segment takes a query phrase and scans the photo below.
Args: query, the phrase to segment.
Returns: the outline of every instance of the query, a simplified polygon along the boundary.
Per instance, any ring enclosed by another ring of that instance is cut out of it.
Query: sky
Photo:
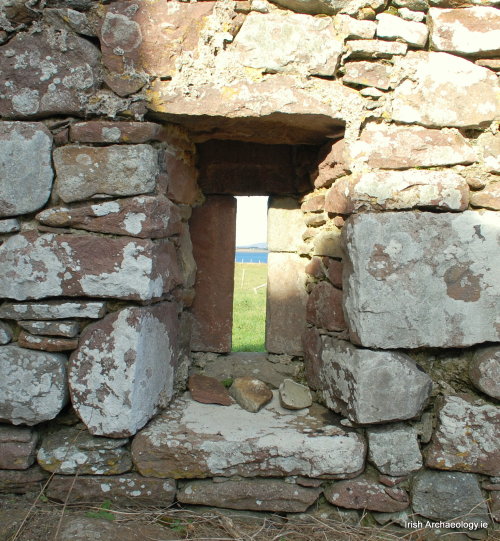
[[[237,198],[236,241],[236,246],[243,246],[256,243],[267,242],[267,206],[268,196],[255,196],[249,197],[239,196]]]

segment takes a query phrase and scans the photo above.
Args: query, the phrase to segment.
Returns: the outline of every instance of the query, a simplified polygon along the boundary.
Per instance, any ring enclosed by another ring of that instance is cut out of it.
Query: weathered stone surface
[[[147,478],[133,473],[120,476],[108,476],[104,479],[100,476],[79,476],[75,478],[67,476],[55,475],[45,491],[46,496],[51,499],[72,504],[101,502],[107,500],[126,506],[134,505],[162,507],[169,507],[173,502],[176,490],[176,481],[168,479]]]
[[[432,52],[409,52],[405,58],[396,62],[399,83],[395,89],[390,113],[393,120],[411,124],[415,123],[431,127],[479,127],[494,120],[500,112],[500,99],[498,95],[496,75],[491,71],[476,65],[469,61],[446,53]]]
[[[467,8],[451,9],[430,8],[428,14],[431,33],[431,45],[435,50],[468,55],[476,55],[495,56],[500,53],[500,14],[497,8],[491,7],[476,6]]]
[[[408,21],[394,15],[387,13],[382,13],[377,15],[377,37],[384,39],[395,40],[400,40],[405,42],[414,47],[424,47],[427,41],[429,31],[426,25],[418,22]]]
[[[349,161],[353,164],[365,164],[372,168],[391,169],[406,169],[412,167],[431,167],[460,164],[469,164],[477,161],[476,152],[457,129],[429,129],[418,126],[402,126],[386,124],[369,123],[363,131],[358,141],[349,145]]]
[[[461,347],[488,341],[498,341],[500,336],[497,305],[500,294],[499,276],[495,269],[500,268],[500,255],[498,249],[498,218],[496,213],[488,211],[481,213],[466,211],[460,214],[440,214],[409,212],[355,215],[350,218],[342,230],[348,256],[344,276],[344,309],[352,340],[366,347],[394,348],[439,347]],[[454,257],[448,257],[451,249]]]
[[[314,15],[319,14],[326,14],[331,15],[336,13],[344,7],[344,3],[338,0],[272,0],[272,2],[287,9],[300,13],[305,13]]]
[[[302,202],[300,207],[303,212],[321,212],[324,207],[324,195],[313,195],[307,198],[306,200]]]
[[[21,226],[19,220],[14,218],[12,218],[8,219],[0,220],[0,234],[9,233],[13,233],[19,231]]]
[[[177,339],[179,325],[176,305],[172,303],[161,303],[150,307],[125,309],[109,315],[102,320],[86,328],[80,339],[79,349],[70,357],[69,374],[70,392],[73,406],[92,434],[119,437],[133,435],[162,407],[167,405],[173,394],[174,371],[178,360]]]
[[[469,368],[469,375],[472,382],[479,390],[496,399],[500,400],[500,348],[497,346],[490,346],[492,347],[482,348],[476,352]]]
[[[0,321],[0,345],[5,345],[9,343],[12,339],[12,330],[9,324]]]
[[[104,121],[87,121],[70,125],[69,137],[72,142],[85,143],[134,143],[132,144],[146,143],[152,141],[163,141],[166,137],[165,131],[161,125],[150,122],[126,122]]]
[[[236,61],[245,67],[259,69],[265,72],[287,72],[331,76],[335,74],[342,50],[342,41],[337,37],[332,20],[328,17],[320,18],[280,11],[275,11],[268,14],[262,14],[253,12],[248,15],[229,49],[234,56]],[[269,41],[268,36],[273,36],[273,40]]]
[[[344,71],[343,82],[349,84],[354,84],[378,88],[384,90],[389,89],[390,81],[391,66],[376,62],[371,62],[362,61],[358,62],[349,62],[345,64]]]
[[[29,320],[33,319],[37,320],[52,319],[81,318],[97,319],[102,317],[106,311],[106,306],[104,302],[83,302],[48,301],[37,303],[4,303],[0,308],[0,318],[19,320]]]
[[[150,240],[123,238],[107,238],[92,236],[38,234],[30,232],[10,237],[0,248],[0,296],[17,300],[34,299],[52,296],[91,296],[141,300],[153,300],[161,298],[163,294],[179,284],[180,278],[174,246],[168,241],[154,243]],[[96,252],[100,254],[98,265],[95,259]]]
[[[370,39],[374,38],[377,24],[373,21],[365,20],[360,20],[345,14],[338,14],[334,19],[334,25],[339,35],[344,38],[361,39]]]
[[[192,307],[193,320],[192,351],[231,352],[232,319],[234,280],[234,257],[236,226],[236,198],[229,196],[209,196],[203,206],[194,209],[190,222],[191,239],[193,244],[193,254],[197,268],[195,287],[196,294]]]
[[[430,394],[432,381],[407,355],[400,353],[359,349],[348,342],[322,335],[320,356],[319,377],[322,381],[327,404],[333,406],[354,422],[360,424],[370,424],[409,419],[418,416]]]
[[[250,412],[256,413],[260,410],[273,399],[273,394],[269,387],[262,381],[250,376],[243,376],[235,379],[229,390],[231,395],[242,408]]]
[[[151,423],[134,438],[132,446],[133,459],[137,468],[143,475],[172,478],[199,478],[230,475],[277,477],[296,475],[325,478],[350,477],[363,469],[365,446],[362,435],[340,427],[334,416],[329,417],[326,409],[316,405],[309,409],[309,413],[303,416],[281,408],[271,405],[255,414],[246,411],[235,405],[224,408],[224,422],[220,423],[220,406],[200,404],[186,398],[182,398],[175,401],[168,410]]]
[[[143,238],[163,238],[181,233],[181,216],[178,207],[166,198],[162,196],[138,196],[73,208],[57,207],[42,211],[36,217],[42,224],[57,227],[69,227],[91,231]]]
[[[290,512],[304,512],[318,499],[321,489],[315,488],[308,488],[281,480],[267,479],[244,479],[240,480],[227,480],[220,482],[215,482],[211,480],[200,480],[190,481],[183,484],[177,494],[178,501],[185,504],[206,505],[234,509],[257,511]]]
[[[430,519],[445,520],[460,518],[469,523],[489,522],[487,507],[480,490],[478,481],[476,476],[472,474],[453,472],[441,472],[425,470],[417,474],[412,487],[412,502],[414,512]]]
[[[307,322],[323,329],[331,331],[340,331],[346,328],[342,305],[342,292],[326,281],[323,281],[314,286],[308,298],[306,310],[306,316]]]
[[[46,8],[43,13],[45,21],[49,23],[51,26],[63,29],[70,29],[79,34],[91,37],[95,37],[96,33],[93,22],[92,23],[87,15],[88,14],[66,7],[60,8]]]
[[[127,472],[131,469],[132,465],[130,453],[126,447],[129,439],[113,439],[101,437],[94,437],[87,431],[77,427],[64,427],[45,436],[37,454],[37,459],[40,466],[47,471],[67,475],[115,475]]]
[[[406,43],[382,41],[383,40],[350,40],[345,43],[346,49],[346,54],[348,58],[371,58],[375,59],[380,58],[392,58],[393,56],[404,55],[406,54],[408,46]]]
[[[489,501],[490,514],[492,518],[495,522],[500,523],[500,492],[495,491],[490,493],[489,497],[490,503]]]
[[[325,204],[325,211],[347,215],[360,210],[378,210],[411,209],[416,207],[435,208],[446,210],[464,210],[468,208],[469,194],[469,187],[465,179],[453,171],[445,170],[440,171],[432,170],[409,170],[401,171],[376,171],[339,179],[327,193]]]
[[[292,355],[302,355],[301,337],[306,325],[305,311],[307,300],[307,293],[304,286],[305,282],[305,274],[304,269],[306,261],[294,254],[280,253],[269,253],[268,258],[268,275],[266,317],[266,350],[275,353],[286,353]]]
[[[374,427],[367,430],[369,450],[368,458],[377,468],[380,472],[394,477],[403,476],[420,469],[422,466],[422,458],[418,442],[418,437],[417,430],[413,427],[400,423],[382,427]]]
[[[480,401],[475,403],[471,400],[457,396],[446,396],[439,411],[439,425],[425,454],[425,462],[427,466],[437,469],[473,472],[494,476],[500,475],[500,450],[498,443],[500,436],[500,413],[497,407]]]
[[[267,238],[268,250],[272,252],[295,252],[302,241],[302,234],[305,228],[303,214],[297,199],[289,197],[270,197],[268,204],[268,216],[267,220],[268,236]]]
[[[19,323],[22,328],[35,335],[52,336],[58,336],[70,338],[74,338],[79,333],[79,325],[77,322],[69,320],[62,320],[60,321],[23,321]]]
[[[82,114],[90,97],[101,84],[99,69],[100,53],[95,45],[71,32],[60,34],[58,30],[49,28],[38,32],[21,32],[14,36],[0,54],[0,69],[3,79],[6,83],[2,88],[2,100],[0,100],[0,114],[5,118],[27,118],[37,116],[55,114]]]
[[[494,210],[500,210],[500,182],[496,182],[489,185],[485,188],[478,192],[471,192],[470,202],[472,206],[486,208]]]
[[[353,509],[363,509],[382,512],[396,512],[407,508],[410,502],[407,494],[403,489],[395,487],[388,487],[378,483],[366,476],[361,476],[355,479],[339,481],[324,489],[325,498],[334,505],[341,507]]]
[[[314,237],[313,244],[313,254],[319,256],[325,256],[342,259],[344,256],[344,252],[341,240],[341,230],[337,227],[333,225],[329,225],[329,228],[321,231]]]
[[[287,409],[298,410],[312,406],[312,396],[309,388],[290,379],[285,379],[279,388],[279,397],[281,406]]]
[[[14,344],[0,347],[0,420],[16,424],[34,425],[54,418],[59,413],[66,403],[68,398],[66,379],[66,356],[61,354],[40,352],[21,348]]]
[[[54,160],[57,176],[55,187],[58,194],[65,203],[84,200],[92,197],[121,196],[133,195],[150,192],[156,187],[156,178],[159,172],[158,151],[149,145],[140,144],[138,145],[115,145],[103,147],[76,146],[70,145],[55,149],[54,154]]]
[[[498,72],[500,69],[500,59],[493,59],[486,58],[488,59],[479,59],[475,61],[475,64]]]
[[[482,150],[485,169],[489,172],[500,173],[500,133],[495,134],[486,132],[486,133],[481,134],[477,140],[478,145]]]
[[[32,212],[44,206],[50,195],[53,178],[53,172],[51,162],[52,136],[46,127],[40,123],[16,122],[0,122],[0,217],[13,216]],[[2,232],[16,231],[11,227]]]
[[[399,16],[406,20],[410,21],[419,22],[425,22],[426,16],[426,14],[422,12],[418,11],[414,11],[409,9],[405,7],[398,9],[398,12]]]
[[[345,143],[343,138],[333,144],[328,143],[321,148],[317,168],[311,173],[311,179],[314,183],[315,188],[321,188],[330,186],[335,180],[347,174],[349,170],[346,163],[345,148]]]
[[[36,465],[26,470],[4,470],[0,469],[0,494],[4,493],[9,494],[23,494],[31,492],[39,494],[49,474]],[[24,516],[26,514],[24,510]]]
[[[198,170],[195,164],[194,151],[190,153],[171,144],[165,148],[162,166],[166,172],[167,178],[166,194],[168,198],[177,203],[196,206],[202,202],[203,198],[198,182]]]
[[[228,391],[220,381],[212,377],[199,374],[193,374],[189,376],[188,383],[188,388],[194,401],[202,403],[213,404],[218,404],[226,406],[233,404],[234,402],[231,398]]]
[[[34,462],[36,454],[36,447],[38,440],[38,433],[28,428],[14,427],[7,425],[0,425],[0,469],[17,470],[25,470],[31,466]]]
[[[342,290],[342,281],[343,267],[342,262],[334,259],[328,258],[323,258],[324,265],[326,266],[327,272],[327,277],[334,286]]]
[[[59,352],[73,350],[78,346],[78,339],[59,338],[42,336],[33,335],[23,330],[18,337],[18,343],[20,347],[36,350],[39,350],[53,352]]]

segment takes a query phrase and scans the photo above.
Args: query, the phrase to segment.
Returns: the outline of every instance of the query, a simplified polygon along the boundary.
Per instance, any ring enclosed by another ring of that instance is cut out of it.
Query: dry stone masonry
[[[242,510],[301,513],[319,506],[329,514],[361,511],[400,534],[420,521],[463,520],[462,532],[491,537],[500,519],[500,387],[500,10],[497,1],[433,0],[172,0],[62,1],[12,0],[0,3],[0,471],[0,493],[31,493],[44,485],[47,498],[68,503],[112,501],[114,505],[205,505]],[[265,195],[269,198],[266,353],[231,353],[236,195]]]

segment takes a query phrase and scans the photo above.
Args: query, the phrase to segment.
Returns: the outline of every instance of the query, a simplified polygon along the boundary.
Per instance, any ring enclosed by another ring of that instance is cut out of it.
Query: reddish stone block
[[[325,276],[321,258],[317,257],[313,257],[307,265],[306,264],[305,271],[306,273],[315,278],[320,279]],[[326,257],[322,259],[327,259]]]
[[[169,199],[181,204],[195,205],[200,203],[202,199],[202,195],[198,183],[198,171],[194,163],[194,156],[187,152],[181,150],[176,147],[171,146],[166,149],[164,154],[163,167],[167,174],[166,181],[166,194]]]
[[[74,350],[78,345],[78,339],[59,338],[43,336],[35,336],[23,330],[19,335],[18,340],[18,345],[24,348],[46,351],[55,352]]]
[[[70,139],[72,142],[89,143],[146,143],[152,141],[161,141],[163,136],[163,128],[161,125],[149,122],[125,122],[103,121],[90,121],[73,124],[70,128]]]
[[[323,361],[321,357],[322,353],[322,342],[320,333],[318,329],[314,327],[307,329],[304,333],[302,339],[304,354],[304,365],[306,378],[309,386],[310,387],[315,390],[320,390],[325,388],[324,382],[321,376],[321,369]]]
[[[304,201],[301,206],[301,210],[304,212],[316,212],[324,210],[325,196],[323,195],[318,195],[311,197]]]
[[[349,172],[345,157],[345,144],[344,139],[340,139],[333,144],[329,143],[322,147],[316,169],[311,173],[311,180],[316,188],[328,187],[337,179],[345,175]]]
[[[313,289],[308,299],[307,306],[307,322],[324,329],[332,331],[340,331],[346,328],[342,305],[342,292],[327,282],[319,282]]]
[[[323,257],[323,263],[327,270],[327,277],[332,284],[337,288],[342,289],[342,280],[343,266],[341,261],[333,259],[327,257]]]

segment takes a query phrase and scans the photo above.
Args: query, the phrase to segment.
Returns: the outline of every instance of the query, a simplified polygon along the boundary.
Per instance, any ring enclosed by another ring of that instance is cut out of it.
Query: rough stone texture
[[[323,281],[314,286],[308,298],[306,310],[306,316],[307,322],[323,329],[331,331],[340,331],[346,328],[342,305],[342,292],[326,281]]]
[[[182,281],[185,288],[191,288],[195,285],[197,267],[193,255],[193,248],[188,224],[183,223],[181,232],[179,237],[178,256],[182,277]]]
[[[73,406],[92,434],[119,437],[134,435],[157,412],[159,407],[166,406],[173,395],[174,372],[178,359],[177,335],[179,331],[178,308],[174,303],[160,303],[151,307],[139,308],[128,308],[107,316],[102,320],[86,328],[80,339],[79,349],[70,357],[69,374],[69,384]]]
[[[372,168],[391,169],[407,169],[411,167],[431,167],[460,164],[469,164],[477,161],[476,152],[460,133],[457,129],[429,129],[418,126],[401,126],[389,124],[379,124],[371,122],[363,130],[359,140],[349,145],[349,160],[354,165],[360,166],[365,164]]]
[[[482,190],[478,192],[471,192],[470,203],[472,206],[486,208],[494,210],[500,210],[500,182],[496,182],[489,185]]]
[[[9,494],[23,494],[31,492],[39,494],[47,479],[48,473],[36,465],[26,470],[4,470],[0,469],[0,494],[4,493]],[[23,509],[23,519],[26,515],[26,513]]]
[[[500,348],[497,346],[490,346],[492,347],[482,348],[476,352],[469,368],[469,376],[474,386],[486,394],[500,401]]]
[[[346,49],[346,56],[349,58],[362,58],[373,59],[386,58],[388,59],[400,55],[405,55],[407,51],[408,45],[404,43],[396,42],[391,42],[379,40],[350,40],[345,43]]]
[[[245,376],[236,378],[231,386],[229,391],[231,395],[242,408],[250,412],[256,413],[260,410],[273,399],[273,394],[269,387],[263,382],[250,376]]]
[[[500,278],[495,269],[500,268],[500,255],[498,249],[498,215],[489,211],[481,213],[466,211],[460,214],[440,214],[409,212],[376,214],[370,213],[350,217],[343,229],[343,236],[348,255],[344,273],[344,309],[350,332],[351,340],[366,347],[394,348],[439,347],[461,347],[488,341],[498,341],[500,337],[500,325],[497,308],[500,294]]]
[[[426,466],[437,469],[473,472],[494,476],[498,476],[500,472],[500,450],[498,443],[500,436],[500,413],[496,407],[481,401],[475,403],[471,400],[457,396],[446,396],[438,414],[439,424],[425,453],[425,462]]]
[[[52,336],[58,336],[70,338],[74,338],[79,333],[79,325],[77,322],[69,320],[61,320],[59,321],[21,321],[19,324],[22,328],[35,335]]]
[[[203,206],[194,209],[190,222],[191,239],[193,244],[193,254],[197,268],[195,287],[196,295],[192,306],[193,328],[191,348],[195,351],[231,352],[231,339],[234,281],[234,257],[236,226],[236,198],[229,196],[209,196]]]
[[[446,53],[432,52],[409,52],[405,58],[396,62],[397,79],[399,82],[394,91],[390,113],[393,120],[411,124],[415,123],[431,127],[478,127],[488,124],[496,118],[500,111],[500,101],[497,88],[497,76],[491,71],[476,65],[469,61]]]
[[[177,494],[177,500],[184,504],[205,505],[234,509],[257,511],[286,512],[304,512],[318,499],[321,489],[315,488],[308,488],[281,480],[267,479],[244,479],[240,480],[227,480],[220,482],[208,480],[189,481],[182,485]]]
[[[394,15],[387,13],[382,13],[377,15],[377,37],[390,40],[396,40],[398,39],[407,43],[411,46],[420,48],[425,46],[428,37],[429,31],[426,25],[418,22],[408,21]]]
[[[378,483],[366,476],[361,476],[355,479],[336,482],[324,490],[325,498],[334,505],[341,507],[353,509],[363,509],[382,512],[396,512],[407,508],[410,502],[407,494],[403,489],[396,487],[388,487]]]
[[[271,197],[268,203],[268,213],[267,224],[268,234],[267,238],[268,250],[272,252],[295,252],[302,242],[302,234],[305,229],[303,215],[299,204],[296,199],[288,197]]]
[[[333,406],[354,422],[360,424],[380,423],[414,418],[421,412],[430,394],[432,383],[431,379],[415,365],[409,357],[401,353],[377,351],[357,348],[348,342],[322,335],[320,359],[318,377],[323,383],[328,407]],[[391,400],[386,399],[390,396]]]
[[[278,253],[268,253],[268,275],[266,317],[266,350],[275,353],[286,353],[292,355],[302,355],[301,337],[306,325],[306,320],[305,316],[307,299],[307,294],[304,287],[305,279],[304,269],[306,261],[294,254]]]
[[[61,354],[41,352],[21,348],[14,344],[0,347],[0,421],[6,421],[16,425],[21,424],[34,425],[54,418],[62,409],[67,401],[66,364],[67,360],[65,355]]]
[[[325,201],[325,211],[347,215],[357,211],[378,210],[412,209],[416,207],[431,208],[436,208],[444,210],[467,210],[469,198],[469,187],[465,179],[454,171],[420,170],[409,169],[404,171],[376,171],[342,178],[337,181],[328,192]]]
[[[344,84],[354,84],[378,88],[384,90],[388,90],[390,83],[390,74],[392,69],[389,65],[376,62],[369,62],[361,61],[359,62],[349,62],[345,64],[343,80]]]
[[[344,7],[344,3],[337,0],[272,0],[275,4],[299,13],[305,13],[314,15],[319,14],[326,14],[331,15],[336,13]]]
[[[318,18],[281,11],[277,11],[267,14],[262,14],[253,12],[248,15],[229,49],[234,56],[236,62],[246,67],[273,73],[280,72],[287,72],[331,76],[335,74],[342,50],[342,42],[335,32],[332,19],[327,17]],[[268,36],[273,36],[273,40],[269,40]]]
[[[181,398],[174,402],[168,411],[162,414],[134,438],[132,448],[134,463],[142,475],[172,478],[197,478],[238,475],[246,477],[261,476],[279,477],[293,475],[324,478],[349,477],[362,470],[364,463],[365,444],[361,435],[340,426],[334,416],[329,416],[327,410],[316,405],[309,409],[309,414],[301,415],[280,408],[276,399],[266,408],[256,414],[248,412],[235,405],[224,408],[224,423],[220,422],[220,406],[200,404],[186,398]]]
[[[342,290],[342,281],[343,267],[342,262],[334,259],[328,258],[323,258],[324,265],[326,266],[327,272],[327,277],[334,286]]]
[[[334,19],[334,25],[339,35],[344,38],[361,39],[370,39],[374,38],[377,24],[373,21],[367,20],[360,20],[345,14],[338,14]]]
[[[482,149],[485,169],[489,172],[500,173],[500,133],[495,134],[486,132],[486,133],[481,134],[477,140],[478,145]]]
[[[57,193],[65,203],[84,200],[92,197],[125,196],[150,192],[156,187],[156,178],[159,172],[158,151],[149,145],[140,144],[138,145],[115,145],[103,147],[76,146],[70,145],[55,149],[54,154],[54,162],[57,175],[55,187]]]
[[[101,121],[87,121],[70,125],[69,137],[72,142],[85,143],[134,143],[132,144],[146,143],[152,141],[164,141],[166,138],[166,129],[162,126],[158,124],[150,122],[123,122]]]
[[[108,476],[104,479],[100,476],[79,476],[75,478],[67,476],[55,475],[52,479],[45,492],[46,496],[52,500],[61,501],[73,504],[89,503],[93,504],[107,500],[128,506],[133,505],[161,507],[168,507],[173,503],[176,490],[176,484],[174,480],[166,479],[147,478],[136,474],[128,474],[121,476]]]
[[[194,401],[202,403],[213,404],[218,404],[226,406],[233,404],[234,402],[231,398],[227,389],[220,381],[212,377],[199,374],[193,374],[189,376],[188,383],[188,388]]]
[[[78,346],[78,340],[76,339],[60,338],[41,336],[32,335],[23,330],[20,333],[18,337],[18,345],[21,347],[35,350],[39,350],[53,352],[59,352],[73,350]]]
[[[52,135],[42,123],[14,122],[0,122],[0,217],[13,216],[32,212],[44,206],[50,195],[53,178],[53,172],[51,163]],[[2,232],[10,232],[9,228],[2,228]]]
[[[102,317],[106,311],[106,306],[104,302],[82,302],[76,301],[72,302],[60,301],[49,301],[37,303],[5,303],[0,306],[0,318],[19,320],[35,320],[76,318],[97,319]]]
[[[346,175],[349,171],[346,164],[345,147],[344,139],[341,139],[333,144],[328,143],[321,148],[317,166],[311,174],[311,179],[314,183],[315,188],[321,188],[330,186],[336,179]]]
[[[416,475],[412,489],[412,502],[414,512],[429,519],[444,520],[462,518],[469,523],[488,522],[488,511],[476,476],[472,474],[453,472],[441,472],[425,470]]]
[[[181,282],[174,246],[168,241],[154,243],[150,240],[123,238],[108,238],[85,235],[38,235],[35,231],[10,237],[0,248],[0,296],[17,300],[36,299],[52,296],[86,296],[109,297],[136,300],[157,300]],[[95,260],[95,253],[100,254],[99,262]]]
[[[25,470],[33,464],[36,454],[36,447],[38,440],[38,434],[29,428],[14,427],[7,425],[0,425],[0,469],[17,470]]]
[[[36,217],[42,224],[55,227],[68,227],[90,231],[143,238],[163,238],[181,233],[181,216],[178,207],[166,198],[162,196],[138,196],[74,208],[56,207],[42,211]]]
[[[409,9],[405,7],[398,9],[398,12],[399,16],[406,20],[410,21],[419,22],[425,22],[426,16],[426,14],[422,12],[418,11],[414,11]]]
[[[83,112],[90,96],[97,90],[101,82],[99,70],[100,53],[95,45],[71,32],[60,33],[55,27],[36,32],[21,32],[15,35],[2,50],[0,54],[0,69],[3,79],[6,83],[3,87],[0,103],[0,114],[5,118],[26,118],[45,115],[78,114]]]
[[[166,172],[168,179],[166,189],[166,194],[168,198],[177,203],[196,206],[202,202],[203,198],[198,183],[198,170],[195,165],[194,152],[187,152],[172,145],[165,148],[162,167]]]
[[[287,409],[294,410],[298,410],[312,406],[312,396],[309,388],[290,379],[285,379],[279,388],[279,397],[281,406]]]
[[[374,427],[367,430],[369,450],[368,459],[376,466],[378,470],[384,474],[396,477],[407,475],[422,468],[422,458],[419,447],[417,430],[413,427],[408,425],[398,423],[383,427]]]
[[[21,226],[19,220],[18,220],[14,218],[12,218],[8,219],[0,220],[0,234],[9,233],[13,233],[19,231]]]
[[[3,322],[0,321],[0,345],[5,345],[9,343],[12,339],[12,331],[11,327],[7,323]]]
[[[431,45],[435,50],[461,54],[480,56],[497,56],[500,52],[500,14],[497,8],[477,6],[465,8],[455,9],[448,9],[430,8],[428,13],[429,23],[431,30]]]
[[[130,453],[125,446],[129,439],[121,439],[99,438],[91,436],[89,432],[77,427],[64,427],[45,436],[37,454],[38,463],[44,469],[50,472],[66,475],[115,475],[127,472],[131,469],[132,465]]]

